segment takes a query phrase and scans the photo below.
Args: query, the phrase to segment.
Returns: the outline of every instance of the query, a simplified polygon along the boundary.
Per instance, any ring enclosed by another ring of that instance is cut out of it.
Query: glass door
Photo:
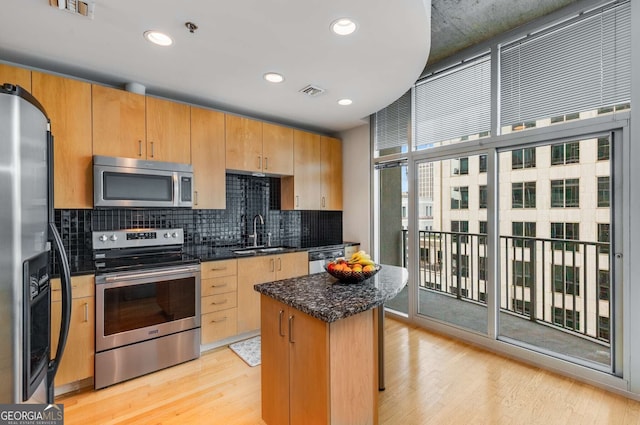
[[[379,263],[407,267],[408,254],[407,249],[408,209],[408,195],[407,166],[406,161],[376,166],[375,177],[378,205],[377,226],[376,230],[378,240],[376,257]],[[408,287],[405,287],[395,298],[384,304],[387,309],[404,316],[409,314]]]
[[[615,206],[613,195],[613,140],[610,133],[552,141],[538,145],[503,149],[498,156],[499,206],[499,338],[548,354],[609,371],[613,367],[612,352],[615,287],[612,270],[612,218]]]
[[[487,233],[487,155],[478,154],[436,161],[417,161],[416,166],[416,204],[418,225],[415,231],[419,254],[417,277],[417,314],[442,321],[464,329],[486,334],[488,329],[487,294],[487,260],[488,256]]]

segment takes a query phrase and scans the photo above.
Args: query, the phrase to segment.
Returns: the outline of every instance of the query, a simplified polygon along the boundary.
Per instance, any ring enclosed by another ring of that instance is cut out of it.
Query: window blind
[[[490,130],[491,95],[490,77],[491,71],[491,57],[487,55],[466,64],[458,66],[443,74],[428,78],[416,84],[415,95],[415,127],[415,145],[422,148],[433,146],[445,140],[482,133]]]
[[[409,90],[397,100],[385,108],[375,113],[374,120],[375,133],[374,146],[377,151],[404,146],[408,146],[410,138],[411,106],[411,91]]]
[[[545,118],[592,110],[602,107],[628,102],[630,97],[631,57],[630,4],[626,2],[578,18],[502,48],[500,53],[501,63],[500,95],[501,103],[501,126],[510,125]]]

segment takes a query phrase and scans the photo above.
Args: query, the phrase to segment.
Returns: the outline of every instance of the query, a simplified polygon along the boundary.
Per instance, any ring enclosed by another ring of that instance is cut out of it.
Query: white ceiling
[[[6,0],[13,5],[3,4],[4,16],[0,31],[0,60],[41,68],[121,87],[127,82],[144,84],[147,94],[171,98],[319,131],[334,132],[361,125],[364,118],[395,100],[413,84],[425,67],[430,49],[431,5],[429,0],[226,0],[95,0],[95,18],[90,19],[53,8],[44,0]],[[345,15],[359,22],[358,30],[352,36],[337,36],[328,29],[332,21]],[[151,28],[169,33],[174,40],[173,46],[164,48],[147,43],[142,34]],[[297,91],[309,84],[319,85],[327,91],[316,97],[309,97]],[[269,71],[281,72],[286,81],[276,85],[265,82],[262,75]],[[351,107],[338,106],[337,100],[345,97],[353,99]],[[192,35],[185,26],[189,20],[199,27]]]

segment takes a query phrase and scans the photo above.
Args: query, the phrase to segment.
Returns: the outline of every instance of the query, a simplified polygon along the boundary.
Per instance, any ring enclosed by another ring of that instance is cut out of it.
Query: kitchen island
[[[407,284],[408,275],[405,268],[383,265],[379,273],[366,281],[356,284],[342,284],[326,272],[255,285],[255,290],[261,293],[262,371],[262,417],[267,424],[377,424],[378,367],[381,361],[383,304],[396,295]]]

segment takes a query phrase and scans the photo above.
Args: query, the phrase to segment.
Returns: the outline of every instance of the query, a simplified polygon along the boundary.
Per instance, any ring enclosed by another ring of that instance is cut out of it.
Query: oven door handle
[[[199,269],[199,267],[189,266],[180,267],[156,271],[139,272],[135,273],[117,274],[107,276],[103,276],[104,283],[111,283],[125,280],[140,279],[162,276],[164,277],[169,275],[182,273],[197,272]]]

